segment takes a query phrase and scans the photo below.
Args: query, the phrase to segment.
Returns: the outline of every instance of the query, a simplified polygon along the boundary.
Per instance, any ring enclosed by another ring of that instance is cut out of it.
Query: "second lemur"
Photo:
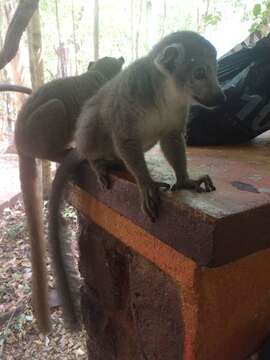
[[[65,155],[71,148],[77,119],[84,102],[92,96],[109,80],[121,71],[124,61],[122,57],[118,59],[110,57],[105,57],[89,64],[88,72],[81,75],[57,79],[43,85],[32,94],[24,104],[19,112],[15,127],[15,142],[19,158],[20,179],[31,244],[32,279],[33,305],[39,328],[41,332],[46,333],[50,331],[50,315],[49,311],[46,269],[46,255],[42,225],[42,195],[38,180],[36,162],[36,158],[54,161],[61,161]]]

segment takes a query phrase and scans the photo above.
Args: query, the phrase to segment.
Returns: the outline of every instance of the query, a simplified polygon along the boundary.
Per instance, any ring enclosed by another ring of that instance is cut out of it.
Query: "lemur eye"
[[[202,67],[195,69],[194,73],[193,75],[196,80],[203,80],[207,78],[207,76],[206,69]]]

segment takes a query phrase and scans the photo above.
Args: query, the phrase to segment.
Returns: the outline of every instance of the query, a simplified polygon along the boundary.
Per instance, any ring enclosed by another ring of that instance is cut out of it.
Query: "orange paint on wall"
[[[197,292],[195,288],[195,275],[198,269],[197,264],[162,242],[129,220],[105,205],[98,201],[92,196],[75,186],[72,186],[68,195],[69,199],[74,206],[98,225],[107,231],[126,245],[134,250],[158,266],[163,271],[173,278],[173,280],[179,284],[180,296],[182,308],[181,310],[181,317],[184,323],[184,347],[185,359],[191,360],[195,359],[193,352],[195,348],[195,343],[197,334],[198,326],[197,322],[198,318]]]
[[[179,310],[184,323],[184,360],[241,360],[257,347],[270,330],[270,289],[268,277],[270,273],[270,250],[261,251],[254,254],[218,268],[201,268],[193,261],[165,244],[125,217],[98,201],[94,197],[75,186],[71,186],[69,193],[69,198],[72,204],[86,216],[126,245],[153,263],[172,278],[178,284],[181,302]]]

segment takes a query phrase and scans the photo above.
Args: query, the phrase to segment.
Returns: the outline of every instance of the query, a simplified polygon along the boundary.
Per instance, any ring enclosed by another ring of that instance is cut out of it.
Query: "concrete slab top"
[[[118,212],[177,250],[190,257],[200,264],[206,266],[218,266],[255,252],[270,246],[270,131],[257,138],[253,143],[236,146],[225,147],[189,148],[187,153],[189,173],[193,178],[205,174],[210,175],[216,186],[217,190],[211,193],[196,193],[184,190],[173,193],[169,192],[164,195],[159,218],[156,223],[152,223],[141,213],[138,192],[134,183],[127,174],[119,173],[113,176],[114,182],[112,191],[102,192],[98,187],[95,179],[88,167],[82,167],[78,180],[78,184],[97,199]],[[173,184],[174,178],[172,170],[164,159],[159,149],[155,149],[146,155],[147,161],[153,178]]]

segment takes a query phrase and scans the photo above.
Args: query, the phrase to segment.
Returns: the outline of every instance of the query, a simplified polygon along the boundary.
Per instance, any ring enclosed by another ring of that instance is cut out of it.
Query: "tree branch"
[[[0,70],[5,66],[13,59],[16,54],[18,50],[21,37],[29,22],[33,14],[38,7],[39,0],[21,0],[15,12],[7,31],[3,48],[0,53]]]
[[[30,94],[28,95],[32,94],[32,89],[30,89],[30,88],[18,85],[8,84],[0,83],[0,92],[9,91],[19,92],[21,93]]]

